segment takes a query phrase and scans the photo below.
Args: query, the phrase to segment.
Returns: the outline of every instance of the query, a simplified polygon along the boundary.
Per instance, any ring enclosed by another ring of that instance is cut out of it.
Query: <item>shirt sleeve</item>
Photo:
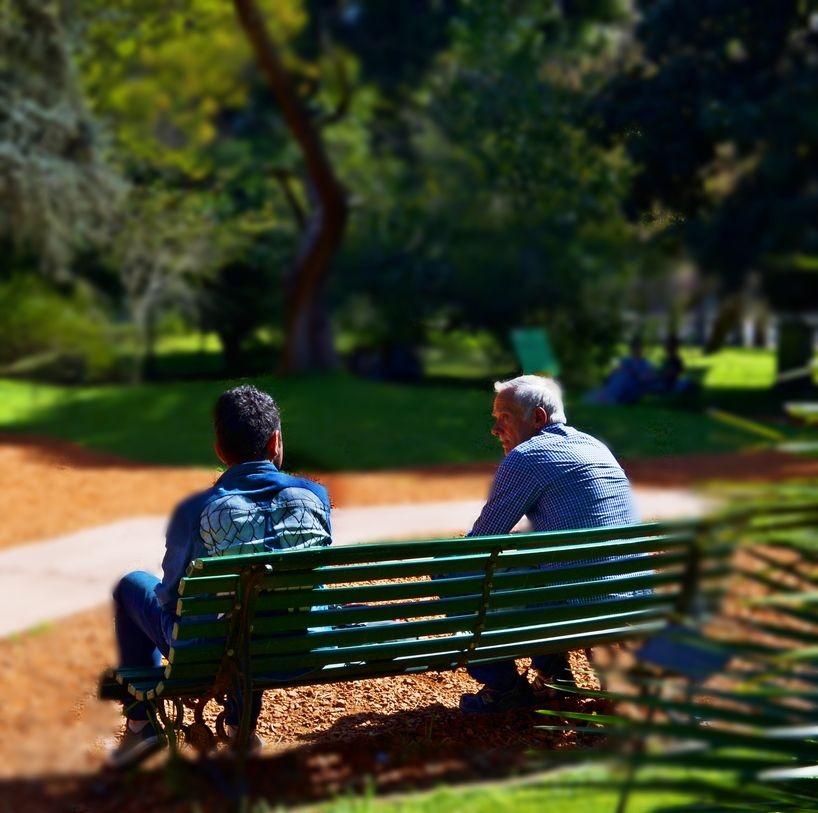
[[[186,510],[184,503],[176,508],[169,522],[166,534],[166,546],[162,566],[163,576],[161,582],[156,587],[156,594],[163,607],[174,610],[178,595],[179,584],[186,571],[188,565],[194,557],[193,544],[194,537],[190,524],[190,512]]]
[[[504,459],[497,471],[486,503],[468,535],[477,536],[507,534],[533,505],[538,498],[541,488],[524,456],[512,450]]]
[[[331,509],[331,504],[327,490],[323,487],[321,487],[319,495],[323,509],[323,517],[329,537],[328,544],[332,544],[332,532]]]

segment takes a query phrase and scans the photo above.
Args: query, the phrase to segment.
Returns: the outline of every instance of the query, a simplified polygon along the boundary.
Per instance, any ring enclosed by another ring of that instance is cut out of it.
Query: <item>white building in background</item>
[[[727,336],[726,346],[775,350],[777,346],[779,325],[781,321],[787,319],[787,315],[773,313],[765,310],[759,313],[745,315],[734,330]],[[702,346],[708,341],[719,311],[716,306],[708,303],[686,314],[680,319],[678,329],[679,337],[683,344]],[[662,341],[666,334],[670,318],[667,311],[654,310],[648,315],[629,314],[626,318],[634,325],[633,332],[640,332],[657,341]],[[813,330],[813,346],[818,353],[818,312],[799,314],[797,318],[805,322]]]

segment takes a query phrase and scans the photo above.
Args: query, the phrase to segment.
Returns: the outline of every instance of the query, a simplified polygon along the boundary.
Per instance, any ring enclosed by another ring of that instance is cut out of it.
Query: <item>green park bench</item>
[[[100,683],[100,697],[128,702],[147,701],[155,722],[174,744],[178,733],[202,753],[226,738],[221,714],[212,733],[203,720],[204,704],[240,689],[244,699],[257,690],[455,669],[469,664],[593,647],[655,635],[679,619],[708,588],[718,589],[726,569],[727,545],[714,544],[708,523],[693,520],[574,531],[368,544],[196,559],[182,581],[168,665],[160,668],[124,668],[107,672]],[[250,704],[245,702],[237,742],[248,742]],[[193,708],[192,721],[183,722],[183,704]]]

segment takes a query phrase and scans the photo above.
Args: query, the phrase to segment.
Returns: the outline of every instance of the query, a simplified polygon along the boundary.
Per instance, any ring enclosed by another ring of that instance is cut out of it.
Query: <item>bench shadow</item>
[[[201,760],[183,759],[172,762],[163,758],[126,775],[101,769],[98,773],[0,780],[0,795],[9,810],[43,813],[61,810],[89,813],[135,813],[146,809],[186,812],[194,802],[203,813],[219,813],[237,810],[243,787],[252,800],[265,799],[274,808],[315,803],[363,793],[379,796],[523,775],[544,769],[542,759],[531,759],[531,753],[569,745],[561,736],[534,728],[544,720],[530,709],[502,714],[464,717],[459,711],[437,704],[387,715],[370,711],[347,715],[330,728],[307,736],[303,744],[276,752],[274,742],[263,755],[248,760],[243,778],[235,761],[224,754]]]

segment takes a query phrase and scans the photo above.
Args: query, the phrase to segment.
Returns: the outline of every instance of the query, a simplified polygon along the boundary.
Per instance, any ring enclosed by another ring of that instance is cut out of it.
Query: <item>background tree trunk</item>
[[[303,156],[310,190],[311,209],[307,218],[290,278],[286,298],[285,345],[281,365],[284,371],[293,372],[325,368],[334,364],[335,358],[326,307],[323,301],[324,282],[331,262],[341,243],[345,228],[348,210],[345,192],[338,181],[324,149],[319,130],[299,100],[254,0],[233,0],[241,24],[254,51],[258,64],[278,102],[284,119]]]
[[[776,355],[778,377],[776,383],[776,390],[784,396],[808,395],[814,392],[812,370],[814,329],[803,318],[800,314],[784,314],[778,324]]]

